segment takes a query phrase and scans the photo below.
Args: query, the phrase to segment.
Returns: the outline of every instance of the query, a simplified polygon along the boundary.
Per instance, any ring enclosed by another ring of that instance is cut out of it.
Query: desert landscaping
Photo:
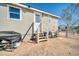
[[[26,36],[26,38],[21,44],[18,48],[11,50],[13,51],[4,50],[0,51],[0,56],[78,56],[79,54],[79,34],[74,34],[76,35],[69,34],[69,38],[67,38],[65,37],[65,33],[64,32],[60,32],[58,37],[56,38],[51,38],[47,41],[39,42],[41,43],[37,44],[29,40],[28,42],[27,39],[28,39]]]

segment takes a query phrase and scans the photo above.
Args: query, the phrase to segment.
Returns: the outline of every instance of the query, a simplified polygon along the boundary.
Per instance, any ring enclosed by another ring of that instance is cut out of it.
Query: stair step
[[[43,41],[47,41],[46,35],[45,37],[43,33],[37,33],[39,34],[36,33],[32,35],[32,38],[35,38],[37,42],[38,43]]]
[[[44,37],[39,37],[39,39],[44,39]]]
[[[43,37],[39,37],[39,40],[41,38],[45,39],[45,36],[41,36]]]
[[[41,39],[38,41],[47,41],[47,39]]]

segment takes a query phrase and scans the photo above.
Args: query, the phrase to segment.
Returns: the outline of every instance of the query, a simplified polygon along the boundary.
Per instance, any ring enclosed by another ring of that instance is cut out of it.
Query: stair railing
[[[35,22],[33,22],[28,29],[22,39],[22,42],[26,36],[31,28],[32,26],[33,28],[34,23]],[[33,30],[33,29],[32,28],[32,30]]]

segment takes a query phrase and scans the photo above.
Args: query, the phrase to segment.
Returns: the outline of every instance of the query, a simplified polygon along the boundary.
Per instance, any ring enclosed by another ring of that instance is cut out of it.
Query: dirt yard
[[[65,34],[63,33],[59,33],[59,37],[55,38],[52,38],[47,41],[41,42],[38,44],[34,43],[30,41],[25,40],[27,39],[27,38],[23,41],[25,42],[22,42],[20,46],[16,49],[15,48],[12,52],[8,51],[0,51],[0,55],[3,56],[79,56],[79,35],[78,34],[72,35],[70,33],[70,37],[69,38],[65,38]]]

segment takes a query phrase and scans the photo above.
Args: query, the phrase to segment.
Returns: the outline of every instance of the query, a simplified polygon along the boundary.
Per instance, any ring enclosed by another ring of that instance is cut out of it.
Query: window
[[[0,6],[3,6],[5,4],[1,3],[0,2]]]
[[[9,6],[9,18],[13,19],[14,20],[21,20],[21,15],[20,8],[12,7],[14,6]]]
[[[34,22],[39,23],[40,23],[40,15],[36,14],[36,21]]]
[[[48,23],[51,23],[51,19],[52,18],[48,17]]]

